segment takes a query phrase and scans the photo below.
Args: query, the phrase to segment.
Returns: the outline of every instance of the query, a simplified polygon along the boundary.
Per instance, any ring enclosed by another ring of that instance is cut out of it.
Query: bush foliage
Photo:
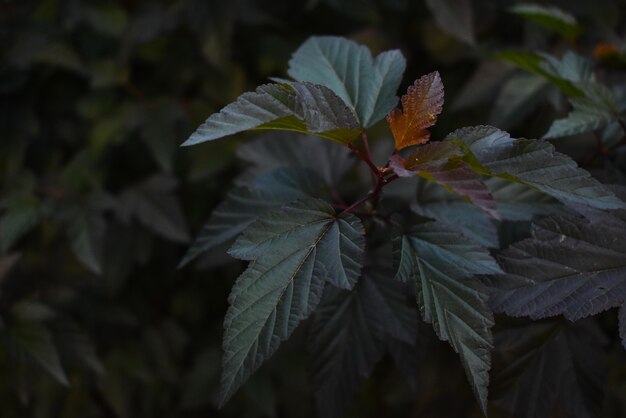
[[[4,48],[0,68],[4,141],[0,142],[0,407],[1,416],[74,417],[214,416],[233,417],[437,416],[566,417],[623,416],[626,412],[623,377],[626,340],[626,107],[623,3],[608,0],[535,4],[479,1],[317,0],[306,2],[215,1],[95,2],[44,0],[0,4]]]

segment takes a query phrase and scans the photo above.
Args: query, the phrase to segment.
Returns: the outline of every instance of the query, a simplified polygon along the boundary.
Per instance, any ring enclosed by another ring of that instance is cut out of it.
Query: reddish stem
[[[385,185],[397,179],[399,176],[389,169],[389,162],[383,167],[378,167],[371,161],[371,153],[367,136],[364,132],[363,137],[364,146],[366,151],[365,153],[353,144],[348,144],[348,146],[355,154],[360,159],[368,166],[372,174],[374,185],[373,189],[349,206],[344,208],[344,212],[353,212],[355,208],[356,208],[370,199],[372,200],[372,213],[373,215],[382,195],[382,191]],[[335,205],[336,207],[340,207],[340,205]]]
[[[370,148],[367,134],[364,132],[362,135],[364,145],[368,158],[371,159],[371,152]]]
[[[379,172],[379,170],[377,166],[372,162],[369,156],[369,155],[364,154],[359,148],[352,144],[348,144],[348,146],[357,156],[360,159],[367,164],[371,171],[378,176]]]

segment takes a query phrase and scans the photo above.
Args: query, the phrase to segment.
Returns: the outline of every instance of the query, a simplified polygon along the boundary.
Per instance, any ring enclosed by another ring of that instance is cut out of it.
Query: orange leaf
[[[430,138],[430,133],[426,128],[435,124],[437,116],[442,110],[444,99],[444,88],[439,73],[436,71],[419,78],[413,85],[409,87],[406,94],[401,97],[402,109],[396,108],[389,112],[387,119],[395,140],[395,148],[399,150],[408,146],[427,143]]]

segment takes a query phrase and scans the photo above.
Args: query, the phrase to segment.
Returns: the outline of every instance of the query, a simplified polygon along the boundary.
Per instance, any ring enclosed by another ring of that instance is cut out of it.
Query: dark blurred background
[[[284,77],[290,55],[309,35],[344,35],[370,47],[374,53],[399,47],[409,61],[401,91],[422,74],[439,69],[446,88],[446,106],[433,135],[436,139],[461,126],[492,123],[519,136],[540,137],[556,116],[568,110],[563,99],[527,74],[491,59],[491,53],[503,48],[539,49],[558,54],[569,47],[588,55],[599,42],[621,45],[624,2],[611,0],[550,2],[576,15],[585,31],[579,42],[571,44],[507,12],[513,1],[464,1],[352,0],[265,1],[245,0],[142,0],[110,1],[52,0],[0,0],[0,417],[251,417],[316,417],[303,334],[298,331],[222,411],[216,409],[220,368],[222,323],[229,289],[243,266],[217,251],[178,271],[177,264],[240,168],[233,151],[250,133],[190,148],[178,147],[207,116],[273,76]],[[422,348],[402,374],[385,358],[357,393],[350,417],[450,417],[481,416],[456,356],[425,327]],[[609,350],[610,370],[605,416],[625,416],[626,364],[623,352]],[[389,140],[383,123],[373,131],[374,143]],[[570,143],[571,154],[587,152],[584,144]]]

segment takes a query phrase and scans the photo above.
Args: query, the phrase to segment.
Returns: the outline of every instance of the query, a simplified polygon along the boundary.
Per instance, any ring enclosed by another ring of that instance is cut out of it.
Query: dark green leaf
[[[200,254],[207,251],[236,237],[259,216],[268,210],[275,209],[288,202],[307,197],[318,197],[322,188],[322,182],[313,171],[290,167],[277,169],[255,178],[251,184],[235,188],[228,193],[223,201],[213,212],[209,220],[181,262],[179,267],[186,265]]]
[[[567,204],[581,204],[604,209],[625,207],[624,203],[595,179],[586,171],[577,167],[576,163],[566,155],[556,152],[551,144],[543,141],[524,139],[513,139],[507,133],[490,126],[478,126],[460,129],[448,135],[446,139],[466,147],[470,152],[466,159],[474,169],[483,174],[495,176],[530,186]]]
[[[292,83],[290,84],[268,84],[258,87],[255,92],[244,93],[233,103],[225,107],[218,113],[211,115],[191,136],[183,145],[187,146],[209,141],[251,129],[264,129],[287,130],[319,136],[346,145],[358,136],[360,129],[353,111],[331,90],[325,86],[308,83]]]
[[[417,195],[417,202],[411,206],[412,211],[419,215],[434,219],[459,229],[465,236],[488,248],[499,248],[498,232],[496,226],[496,221],[484,211],[455,194],[451,193],[431,182],[423,180],[419,184]]]
[[[448,341],[460,356],[473,391],[483,411],[486,411],[492,338],[490,329],[493,324],[492,314],[487,304],[487,290],[473,274],[495,274],[501,270],[487,250],[477,245],[459,233],[437,222],[428,222],[414,225],[405,232],[397,232],[394,238],[394,256],[398,269],[396,278],[402,281],[415,281],[417,300],[424,320],[432,324],[436,333],[441,340]]]
[[[507,409],[518,418],[548,418],[561,416],[587,418],[597,417],[602,406],[605,381],[607,373],[604,359],[606,338],[594,323],[586,321],[574,324],[561,320],[551,320],[538,322],[513,324],[495,334],[494,366],[492,374],[493,389],[491,397],[494,403]]]
[[[391,269],[385,269],[379,265],[366,267],[364,274],[352,291],[348,292],[333,288],[327,288],[324,298],[316,312],[315,319],[311,329],[311,350],[314,356],[314,379],[318,410],[322,417],[341,417],[349,403],[361,380],[369,376],[374,366],[381,358],[389,342],[393,341],[412,346],[415,352],[415,335],[417,327],[417,310],[411,306],[407,292],[403,285],[393,281]]]
[[[312,37],[303,43],[290,59],[288,74],[297,81],[314,83],[326,86],[342,99],[356,113],[361,125],[366,128],[371,126],[383,118],[397,103],[396,93],[406,66],[406,61],[399,50],[386,51],[374,58],[366,47],[344,38],[325,36],[323,37]]]
[[[583,30],[578,24],[575,17],[556,7],[549,7],[536,4],[519,4],[509,9],[512,13],[520,15],[529,21],[557,33],[567,40],[572,41],[576,39]]]
[[[311,350],[314,356],[314,379],[317,408],[320,416],[330,418],[343,416],[361,380],[369,376],[375,365],[384,355],[384,342],[378,338],[374,331],[379,313],[375,311],[376,303],[380,302],[380,294],[373,289],[373,285],[368,285],[366,277],[363,277],[352,291],[348,292],[333,288],[326,288],[327,295],[317,310],[311,332]]]
[[[494,289],[492,304],[494,310],[514,316],[529,316],[533,318],[540,318],[562,314],[568,319],[576,320],[623,304],[626,299],[626,222],[619,227],[612,223],[597,221],[593,222],[580,217],[568,216],[556,216],[533,223],[532,237],[514,244],[499,257],[506,274],[493,277],[490,281]]]
[[[451,35],[461,41],[473,46],[476,43],[474,31],[474,19],[471,0],[427,0],[426,4],[433,14],[436,22],[441,30]]]
[[[55,325],[55,339],[63,356],[64,361],[67,360],[80,363],[101,376],[104,372],[104,368],[97,354],[95,345],[89,336],[84,333],[74,322],[68,319],[64,319]]]
[[[364,248],[363,226],[357,218],[349,214],[336,216],[331,206],[321,200],[309,199],[285,206],[283,209],[265,214],[247,228],[231,248],[230,253],[237,258],[252,260],[247,270],[237,279],[229,298],[230,305],[224,323],[225,330],[221,404],[225,403],[230,397],[265,360],[275,352],[281,342],[289,337],[299,322],[307,318],[316,307],[321,297],[325,282],[329,282],[339,287],[349,289],[353,287],[360,274]]]
[[[514,221],[529,221],[535,216],[540,215],[561,214],[565,212],[563,206],[555,199],[547,195],[529,187],[518,183],[511,182],[501,178],[493,177],[486,180],[486,183],[497,204],[498,211],[502,219]]]
[[[499,92],[491,111],[489,118],[489,123],[502,129],[509,129],[515,126],[525,119],[533,112],[540,101],[545,98],[546,94],[551,91],[550,87],[546,80],[533,74],[529,74],[524,72],[521,72],[509,78],[503,85]]]
[[[35,196],[27,193],[19,193],[16,195],[7,197],[5,201],[3,213],[0,217],[0,252],[5,253],[11,249],[17,241],[33,229],[41,220],[43,215],[40,202]]]
[[[471,76],[466,81],[454,97],[450,109],[455,112],[465,109],[470,109],[479,104],[492,102],[502,85],[514,70],[508,65],[502,62],[493,60],[489,60],[478,64],[478,66]]]
[[[569,100],[573,107],[572,111],[566,118],[555,120],[548,131],[543,138],[552,138],[573,135],[587,132],[603,128],[616,119],[618,115],[618,107],[616,99],[610,90],[602,84],[594,82],[577,83],[585,96],[579,97],[574,97]]]
[[[60,383],[67,386],[69,384],[61,363],[57,349],[54,343],[53,336],[46,326],[44,322],[52,317],[55,314],[48,308],[39,304],[28,302],[23,302],[11,308],[11,322],[8,328],[8,337],[10,346],[18,352],[25,352],[48,373]]]
[[[354,164],[354,156],[347,148],[329,141],[310,141],[311,137],[285,132],[276,132],[242,144],[237,151],[237,156],[246,163],[247,170],[242,177],[245,182],[250,184],[249,178],[253,179],[265,172],[280,167],[290,167],[305,168],[315,172],[329,185],[336,185],[342,177]]]
[[[554,75],[552,71],[547,70],[544,64],[544,59],[541,55],[529,52],[508,50],[498,52],[493,56],[497,59],[508,62],[515,65],[520,68],[543,77],[562,91],[567,95],[575,97],[579,96],[583,93],[570,81]]]
[[[177,186],[177,181],[173,177],[157,175],[135,186],[128,189],[121,194],[120,200],[122,216],[127,219],[133,217],[147,228],[165,238],[176,242],[187,243],[190,239],[187,227],[180,203],[174,192]]]
[[[70,241],[72,250],[80,262],[91,271],[96,274],[102,274],[103,243],[106,225],[101,212],[92,207],[73,206],[62,211],[60,215],[66,225],[68,237]]]
[[[556,77],[576,83],[595,81],[595,75],[593,69],[593,63],[592,61],[577,54],[569,50],[564,53],[560,59],[548,54],[542,54],[544,61],[540,65],[547,71]]]

